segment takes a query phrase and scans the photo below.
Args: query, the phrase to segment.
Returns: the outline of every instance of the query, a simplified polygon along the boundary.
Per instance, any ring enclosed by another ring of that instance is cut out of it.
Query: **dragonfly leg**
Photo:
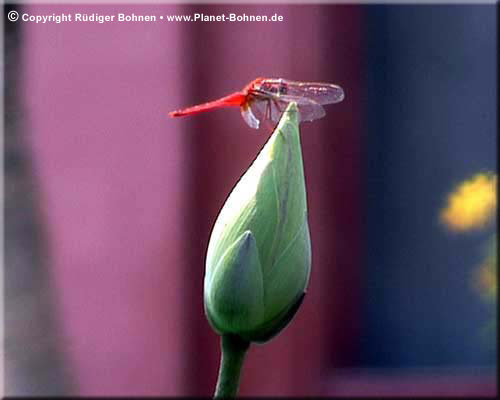
[[[271,100],[272,99],[268,99],[270,98],[266,99],[266,106],[265,119],[271,120],[272,118]]]
[[[272,100],[274,104],[278,110],[281,116],[281,114],[282,114],[284,110],[282,110],[279,104],[276,99],[272,98]]]
[[[278,109],[281,113],[283,110],[282,111],[279,105],[279,104],[276,99],[273,98],[272,100],[274,104]]]

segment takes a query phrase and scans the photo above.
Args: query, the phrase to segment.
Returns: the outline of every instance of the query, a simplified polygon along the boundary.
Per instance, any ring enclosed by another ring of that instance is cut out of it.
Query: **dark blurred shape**
[[[5,394],[12,396],[41,396],[66,395],[71,385],[61,368],[60,339],[57,333],[57,317],[49,282],[45,229],[39,206],[37,185],[34,179],[31,160],[32,154],[26,140],[26,120],[19,88],[20,80],[20,47],[22,43],[21,24],[9,23],[6,18],[4,24],[5,94],[5,126],[4,147],[5,201],[4,205],[5,227],[5,264],[4,274],[5,328],[4,332],[5,360]],[[4,6],[5,15],[12,10],[20,11],[19,7]]]
[[[364,298],[362,335],[359,339],[359,365],[383,367],[452,366],[459,367],[489,365],[495,367],[496,351],[485,351],[480,332],[490,313],[471,284],[471,277],[482,256],[480,251],[481,245],[495,227],[472,235],[453,235],[439,223],[439,215],[450,190],[459,182],[476,173],[496,168],[497,57],[496,28],[496,9],[494,5],[440,5],[406,6],[366,6],[366,129],[364,137],[365,161],[365,242],[366,253],[363,264]]]

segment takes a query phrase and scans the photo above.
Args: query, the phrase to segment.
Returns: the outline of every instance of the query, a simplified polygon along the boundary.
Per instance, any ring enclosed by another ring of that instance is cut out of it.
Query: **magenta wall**
[[[47,224],[53,281],[59,302],[60,322],[65,340],[64,347],[81,395],[139,395],[178,394],[183,386],[183,378],[185,335],[170,326],[186,324],[182,307],[186,269],[181,255],[183,213],[186,194],[183,189],[186,173],[186,142],[181,130],[168,123],[165,112],[181,103],[184,89],[179,56],[183,41],[179,26],[163,24],[69,24],[49,24],[41,25],[25,24],[24,71],[26,110],[29,116],[30,135],[42,197],[42,207]],[[138,7],[54,6],[30,6],[24,11],[35,14],[72,11],[113,13],[123,10],[138,11]],[[179,8],[167,7],[174,12]]]

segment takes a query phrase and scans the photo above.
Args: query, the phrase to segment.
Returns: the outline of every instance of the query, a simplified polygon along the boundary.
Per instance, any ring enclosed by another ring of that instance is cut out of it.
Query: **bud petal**
[[[210,280],[205,280],[205,306],[207,315],[214,328],[221,333],[237,333],[242,330],[250,329],[261,321],[264,309],[264,292],[261,268],[254,235],[249,231],[245,231],[226,251],[220,259]]]

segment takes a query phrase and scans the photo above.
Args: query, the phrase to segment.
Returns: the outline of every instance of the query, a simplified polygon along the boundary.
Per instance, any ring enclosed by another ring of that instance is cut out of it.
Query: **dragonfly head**
[[[247,84],[243,90],[243,92],[247,93],[255,90],[259,90],[262,82],[267,78],[260,77],[253,80],[249,83]]]
[[[257,90],[259,89],[263,81],[267,78],[259,77],[250,82],[250,83],[247,87],[250,89]]]

